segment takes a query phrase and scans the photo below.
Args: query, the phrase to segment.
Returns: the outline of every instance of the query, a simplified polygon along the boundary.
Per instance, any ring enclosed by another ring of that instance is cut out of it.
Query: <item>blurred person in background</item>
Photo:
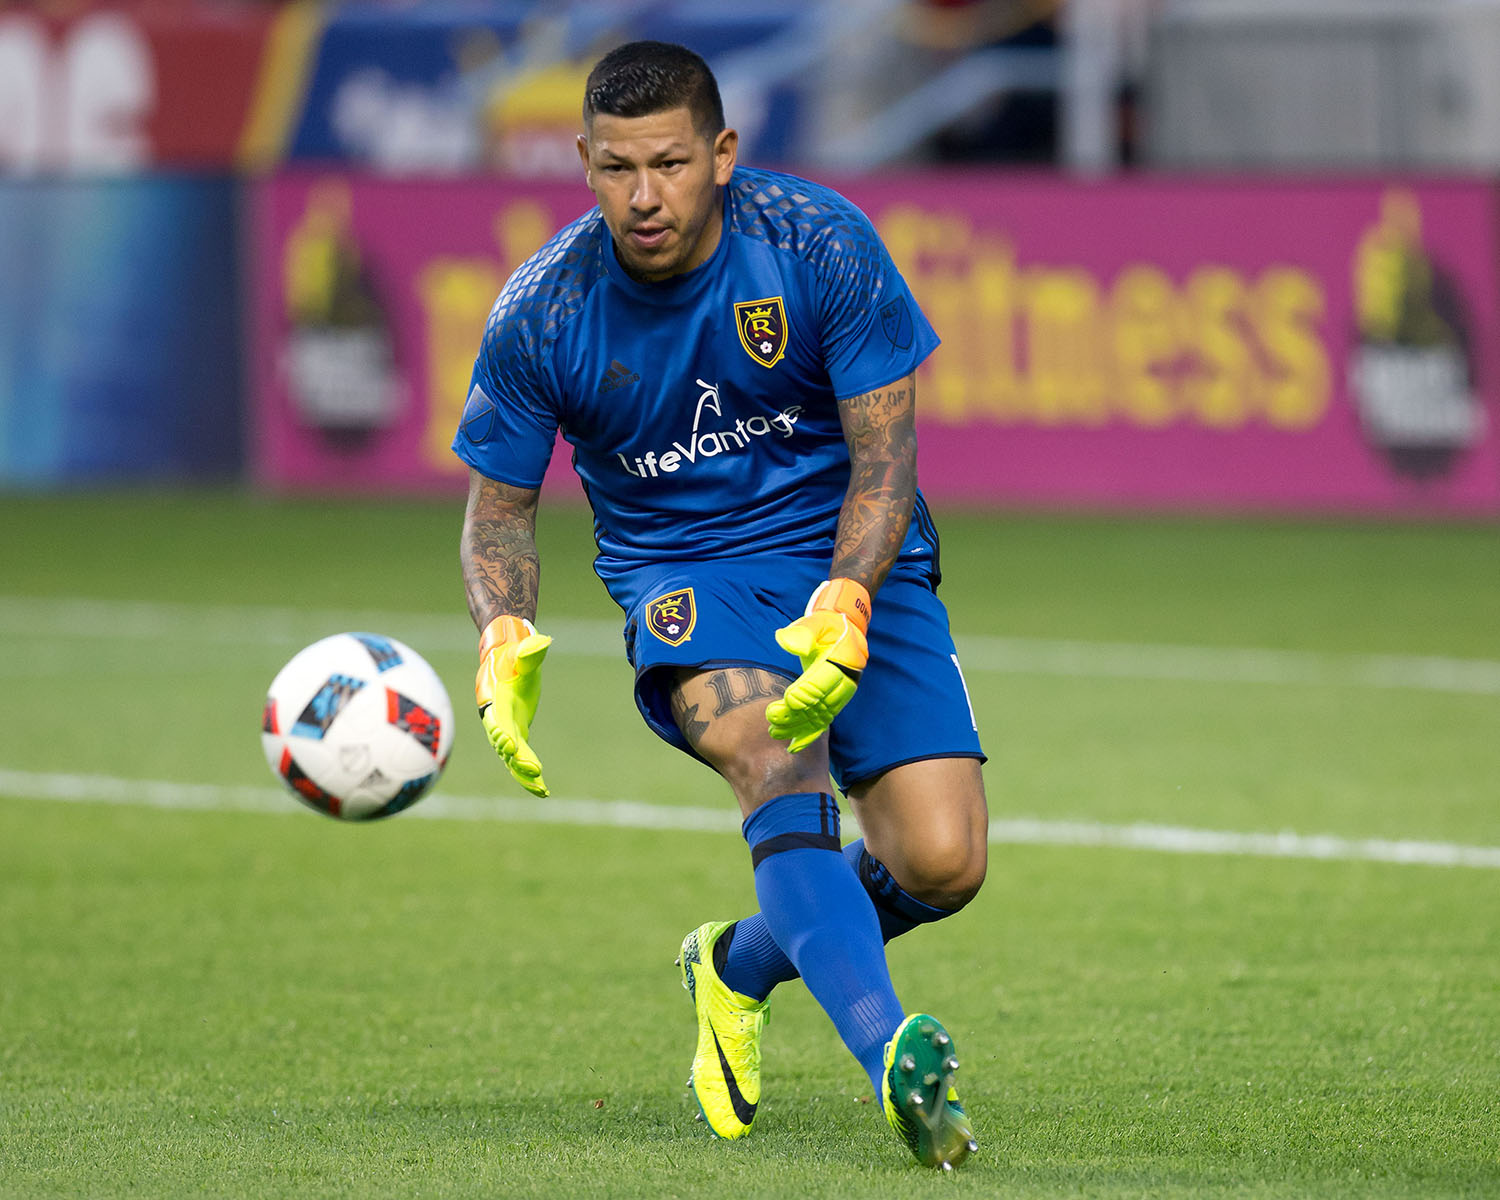
[[[935,73],[944,64],[985,48],[1051,51],[1058,47],[1063,0],[914,0],[903,10],[901,40],[935,57],[928,72]],[[1052,163],[1056,157],[1058,137],[1057,88],[1013,88],[996,91],[970,112],[934,133],[927,144],[930,155],[940,162],[1015,162]]]

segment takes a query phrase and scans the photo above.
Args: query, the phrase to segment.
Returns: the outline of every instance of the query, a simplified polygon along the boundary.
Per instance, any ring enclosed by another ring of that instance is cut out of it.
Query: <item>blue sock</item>
[[[766,998],[777,984],[797,978],[797,969],[776,943],[761,913],[737,921],[729,935],[716,942],[716,951],[728,943],[726,956],[715,965],[726,986],[758,1001]],[[861,838],[843,848],[843,855],[874,902],[884,943],[920,925],[952,916],[954,911],[927,905],[900,888],[884,864],[868,853]]]
[[[843,854],[875,905],[879,919],[883,940],[888,943],[891,939],[907,932],[921,924],[934,922],[953,915],[954,911],[931,906],[913,897],[900,886],[883,863],[867,852],[863,839],[859,839],[844,847]]]
[[[742,828],[752,854],[756,891],[767,927],[869,1077],[879,1096],[884,1046],[904,1016],[890,980],[875,907],[839,850],[839,810],[831,794],[793,793],[774,798],[747,817]]]

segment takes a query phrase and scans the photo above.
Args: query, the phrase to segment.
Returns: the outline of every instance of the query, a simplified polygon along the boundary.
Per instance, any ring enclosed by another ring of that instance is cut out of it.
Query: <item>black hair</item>
[[[640,117],[679,107],[688,107],[696,130],[710,140],[725,128],[723,107],[716,80],[706,62],[697,54],[683,45],[653,41],[637,41],[624,44],[600,58],[591,71],[585,85],[583,116],[587,126],[597,112],[620,117]]]

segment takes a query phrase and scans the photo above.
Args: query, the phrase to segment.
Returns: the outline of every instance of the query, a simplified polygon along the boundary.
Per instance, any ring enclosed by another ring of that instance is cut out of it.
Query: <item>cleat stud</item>
[[[967,1144],[967,1148],[970,1153],[978,1152],[978,1145],[976,1141],[970,1140]]]
[[[675,966],[681,966],[681,955],[674,959],[673,964]]]
[[[694,1115],[694,1120],[700,1123],[704,1122],[705,1119],[701,1111]]]
[[[960,1064],[956,1057],[950,1056],[944,1062],[943,1066],[946,1071],[955,1072],[959,1069]]]
[[[914,1070],[916,1065],[914,1056],[908,1054],[901,1059],[898,1065],[903,1072],[910,1072]]]
[[[938,1046],[945,1046],[950,1044],[951,1038],[944,1032],[939,1032],[934,1039],[934,1044]]]
[[[920,1108],[925,1104],[925,1096],[919,1091],[914,1090],[909,1095],[908,1099],[912,1105]]]
[[[941,1167],[944,1172],[952,1172],[954,1168],[952,1163],[946,1160],[941,1163]]]
[[[924,1022],[918,1028],[922,1037],[930,1037],[935,1033],[936,1026],[929,1022]]]
[[[929,1072],[924,1077],[923,1082],[925,1086],[935,1086],[939,1081],[939,1076],[933,1072]]]

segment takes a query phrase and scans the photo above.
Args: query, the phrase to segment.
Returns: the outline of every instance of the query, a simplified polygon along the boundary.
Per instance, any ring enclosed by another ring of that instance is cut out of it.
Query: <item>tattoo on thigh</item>
[[[679,727],[690,743],[696,746],[703,733],[709,728],[709,722],[698,717],[698,704],[688,705],[679,684],[673,684],[669,692],[669,699],[674,718]]]
[[[733,709],[757,700],[771,700],[784,690],[777,678],[757,668],[731,668],[718,671],[708,677],[707,682],[715,693],[716,701],[713,716],[721,717]]]

